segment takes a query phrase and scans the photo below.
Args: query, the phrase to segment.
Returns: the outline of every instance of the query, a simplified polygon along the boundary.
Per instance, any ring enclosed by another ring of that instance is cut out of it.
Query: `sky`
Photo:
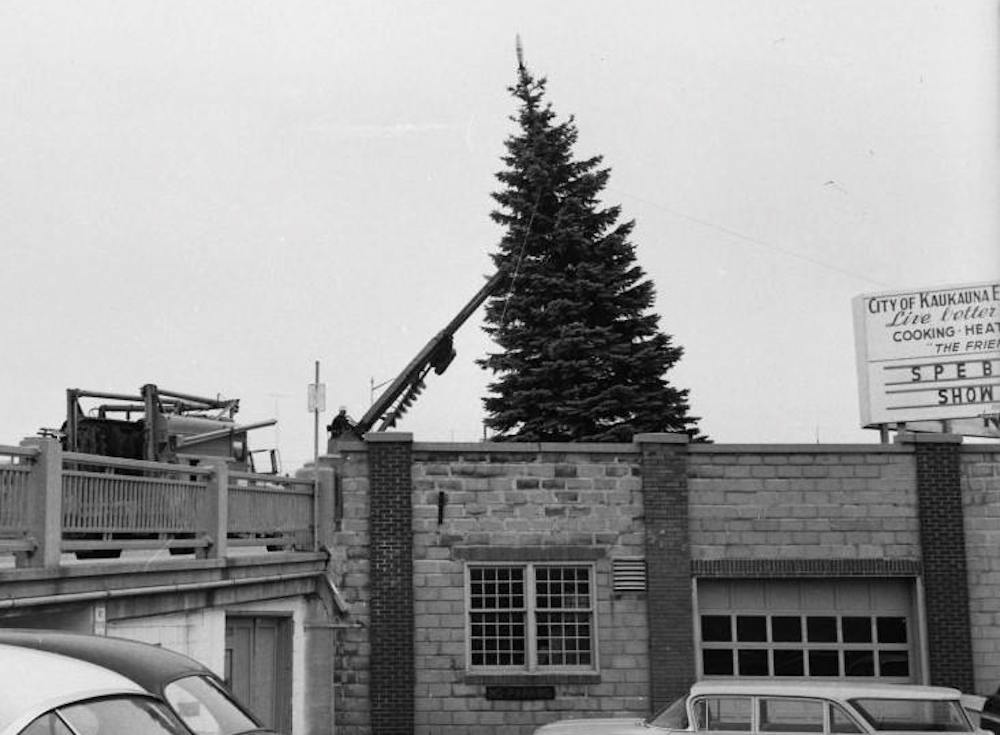
[[[875,443],[878,433],[860,428],[851,299],[859,294],[1000,278],[999,10],[996,0],[816,0],[494,1],[151,2],[3,0],[0,9],[0,444],[11,444],[64,421],[66,388],[131,393],[147,382],[182,393],[240,399],[242,422],[277,418],[277,428],[253,432],[253,448],[278,447],[289,472],[312,458],[315,426],[305,398],[318,361],[328,400],[321,427],[343,406],[357,419],[371,403],[373,386],[392,379],[482,286],[501,233],[489,217],[506,138],[514,132],[515,39],[520,34],[529,70],[548,79],[548,99],[559,119],[575,116],[578,158],[601,155],[612,173],[604,200],[635,221],[636,260],[656,286],[661,327],[685,353],[667,379],[685,389],[703,431],[720,443]],[[473,362],[491,349],[478,311],[456,335],[457,359],[443,376],[433,376],[398,428],[420,441],[475,441],[483,437],[481,403],[490,377]]]

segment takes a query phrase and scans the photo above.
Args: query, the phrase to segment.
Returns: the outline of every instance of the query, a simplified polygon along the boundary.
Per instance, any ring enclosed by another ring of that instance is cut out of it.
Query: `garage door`
[[[699,677],[780,677],[874,679],[895,682],[910,682],[919,679],[912,583],[906,579],[865,580],[699,580],[696,625]]]

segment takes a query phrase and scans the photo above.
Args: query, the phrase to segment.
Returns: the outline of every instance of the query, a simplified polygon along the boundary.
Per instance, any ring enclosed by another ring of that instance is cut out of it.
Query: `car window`
[[[840,734],[849,734],[862,733],[863,729],[853,718],[838,705],[834,704],[830,704],[830,729],[831,733]]]
[[[73,704],[69,706],[59,708],[59,714],[79,735],[186,735],[174,721],[165,706],[153,700],[137,697],[117,697]]]
[[[72,732],[55,713],[49,712],[35,720],[25,728],[20,731],[20,735],[74,735]]]
[[[824,708],[823,703],[817,700],[782,698],[762,698],[760,702],[760,731],[765,732],[789,733],[787,732],[820,733],[824,732]]]
[[[207,676],[188,676],[170,683],[164,690],[165,697],[177,714],[196,735],[232,735],[257,729],[259,725],[249,718],[232,699],[230,694]]]
[[[730,696],[710,696],[698,699],[695,704],[696,729],[706,731],[750,731],[752,724],[752,701],[750,697]]]
[[[147,697],[119,696],[84,701],[62,706],[37,718],[21,731],[20,735],[188,735],[172,717],[165,705]]]
[[[686,704],[687,697],[682,697],[669,705],[663,709],[649,720],[647,724],[663,728],[674,730],[686,730],[689,724],[687,715]]]
[[[991,713],[984,712],[979,715],[978,722],[980,728],[991,732],[997,735],[1000,735],[1000,717]]]
[[[865,717],[874,729],[882,731],[893,731],[914,730],[938,732],[972,732],[972,727],[959,702],[951,700],[859,698],[851,700],[851,704]]]

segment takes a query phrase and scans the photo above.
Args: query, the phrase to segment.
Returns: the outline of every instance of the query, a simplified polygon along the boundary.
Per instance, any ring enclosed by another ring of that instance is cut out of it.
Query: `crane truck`
[[[261,468],[263,474],[277,474],[279,470],[277,450],[250,450],[247,438],[248,432],[276,424],[274,419],[239,425],[234,420],[239,408],[239,399],[209,398],[160,389],[154,384],[144,384],[138,394],[124,394],[71,388],[66,391],[66,419],[59,429],[42,429],[40,434],[58,439],[64,451],[78,455],[91,455],[183,465],[196,465],[204,461],[224,459],[234,471],[258,472],[253,455],[266,451],[269,465]],[[68,540],[127,540],[147,537],[139,533],[118,533],[77,532],[65,534]],[[74,469],[117,474],[144,474],[152,470],[127,467],[103,467],[73,458]],[[80,559],[117,558],[121,552],[117,548],[76,551]],[[170,554],[187,553],[192,549],[171,547]],[[104,402],[86,409],[83,401],[89,404],[95,399]],[[176,534],[175,539],[193,535]]]
[[[427,377],[432,370],[438,375],[443,374],[456,356],[454,345],[454,334],[498,287],[504,275],[503,270],[498,270],[462,308],[446,326],[432,337],[388,386],[360,419],[355,422],[348,418],[343,409],[328,427],[331,442],[342,437],[360,438],[378,425],[376,430],[380,432],[393,428],[425,388]]]

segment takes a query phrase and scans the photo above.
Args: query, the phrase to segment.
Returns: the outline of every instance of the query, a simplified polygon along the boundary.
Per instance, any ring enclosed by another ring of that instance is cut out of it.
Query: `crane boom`
[[[413,358],[352,428],[351,433],[360,436],[370,431],[381,418],[379,432],[391,428],[423,390],[425,378],[432,368],[436,374],[443,374],[456,355],[453,344],[453,335],[494,291],[502,279],[502,271],[497,271],[462,308],[449,323],[432,338]]]

